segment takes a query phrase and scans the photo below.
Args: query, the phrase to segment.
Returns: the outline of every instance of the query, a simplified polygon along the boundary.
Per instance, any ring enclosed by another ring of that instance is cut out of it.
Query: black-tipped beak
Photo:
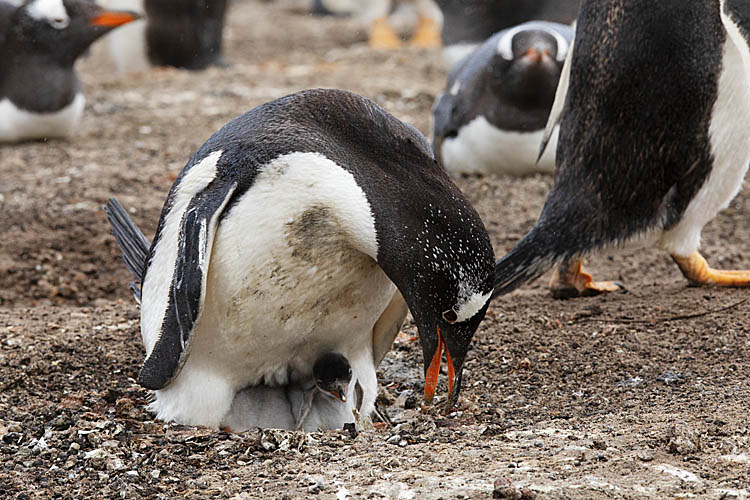
[[[347,399],[348,388],[348,384],[337,384],[336,387],[329,389],[328,392],[335,398],[343,403],[346,403]]]

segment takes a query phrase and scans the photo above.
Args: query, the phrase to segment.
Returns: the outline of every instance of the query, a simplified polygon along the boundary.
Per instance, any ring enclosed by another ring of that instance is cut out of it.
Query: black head
[[[348,387],[352,377],[352,372],[351,367],[346,357],[336,352],[328,352],[319,357],[313,367],[313,375],[317,388],[323,392],[331,395],[342,402],[347,402]]]
[[[45,55],[61,65],[72,65],[79,56],[97,39],[116,27],[132,21],[139,17],[134,13],[122,11],[106,11],[90,0],[28,0],[14,13],[10,36],[5,39],[13,41],[15,50]]]
[[[551,106],[560,74],[569,46],[569,38],[547,23],[526,23],[501,33],[497,45],[497,51],[492,63],[492,72],[489,83],[492,88],[512,101],[522,105],[526,102],[537,107],[541,102],[546,106]],[[568,34],[572,38],[572,28]],[[560,27],[566,31],[568,27]]]

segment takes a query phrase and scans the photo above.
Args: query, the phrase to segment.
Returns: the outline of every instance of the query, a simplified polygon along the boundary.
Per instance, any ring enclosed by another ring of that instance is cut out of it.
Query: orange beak
[[[439,327],[437,327],[438,344],[425,376],[425,383],[424,394],[425,400],[429,402],[433,399],[437,385],[443,349],[445,351],[448,365],[449,387],[449,395],[453,394],[455,372],[453,363],[449,352],[445,346]]]
[[[128,23],[137,19],[135,15],[125,12],[113,12],[105,11],[100,14],[91,20],[91,25],[98,26],[116,27]]]

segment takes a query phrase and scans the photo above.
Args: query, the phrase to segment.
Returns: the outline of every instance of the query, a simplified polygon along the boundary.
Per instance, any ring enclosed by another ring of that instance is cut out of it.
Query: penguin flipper
[[[195,328],[201,317],[205,298],[207,273],[215,235],[220,217],[231,198],[237,186],[237,182],[223,182],[217,179],[191,199],[179,221],[177,251],[171,283],[168,289],[168,303],[160,322],[161,326],[156,341],[144,362],[138,381],[143,387],[154,390],[162,389],[177,375],[187,359]]]
[[[373,327],[372,336],[373,360],[376,368],[379,365],[391,347],[394,340],[404,322],[408,309],[404,299],[400,292],[397,289],[391,301],[378,319]]]
[[[574,50],[574,41],[571,41],[556,90],[555,98],[544,131],[537,160],[538,163],[545,151],[551,137],[555,129],[559,124],[561,120],[567,94]]]
[[[145,274],[145,266],[150,246],[150,243],[137,226],[122,205],[114,198],[110,198],[105,207],[107,218],[112,227],[112,231],[118,246],[122,252],[122,258],[127,268],[136,280],[129,285],[136,299],[140,303],[141,296],[140,285]]]
[[[746,73],[750,79],[750,3],[746,0],[722,0],[721,5],[721,19],[727,33],[739,50],[741,54]]]

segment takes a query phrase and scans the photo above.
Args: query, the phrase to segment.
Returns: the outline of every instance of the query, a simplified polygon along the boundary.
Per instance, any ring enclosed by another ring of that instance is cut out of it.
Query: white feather
[[[70,23],[70,18],[64,5],[62,0],[34,0],[25,7],[29,15],[34,19],[47,22],[51,26],[56,29],[64,29],[68,27]]]
[[[261,169],[252,187],[235,203],[218,228],[211,253],[204,306],[200,323],[196,326],[191,352],[181,372],[167,388],[157,391],[152,408],[161,419],[217,427],[229,410],[234,394],[244,387],[260,384],[283,385],[308,378],[319,354],[334,350],[347,357],[365,392],[364,417],[370,412],[378,391],[371,340],[373,326],[396,292],[395,287],[375,262],[378,249],[373,216],[367,199],[349,172],[317,153],[294,153],[279,157]],[[145,287],[153,271],[164,288],[152,297],[160,304],[153,310],[162,311],[176,253],[176,243],[166,243],[156,272],[150,266],[144,285],[143,303],[151,296]],[[177,241],[173,227],[191,190],[184,181],[165,227],[169,232],[169,241]],[[208,160],[204,160],[199,187],[213,176]],[[304,235],[306,222],[312,224]]]
[[[29,139],[68,137],[80,122],[85,105],[85,98],[82,93],[78,93],[70,104],[55,112],[45,113],[30,112],[19,108],[6,98],[0,100],[0,142],[12,142]]]
[[[523,175],[529,175],[535,173],[551,173],[554,169],[554,151],[556,147],[557,133],[552,137],[552,145],[537,164],[537,157],[543,133],[541,130],[530,132],[518,132],[506,131],[496,128],[482,116],[478,116],[459,130],[457,136],[444,139],[441,148],[442,161],[445,169],[453,174],[469,173]]]

